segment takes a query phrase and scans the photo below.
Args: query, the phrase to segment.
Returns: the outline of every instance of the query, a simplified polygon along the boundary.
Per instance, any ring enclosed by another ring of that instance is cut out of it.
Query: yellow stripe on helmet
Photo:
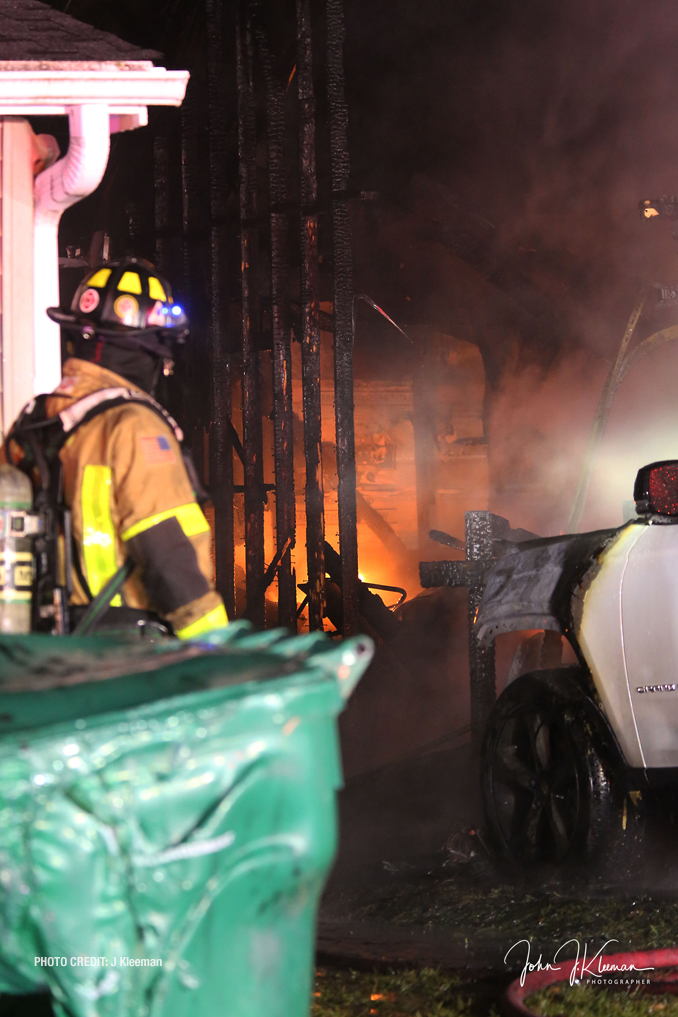
[[[148,281],[149,297],[154,300],[159,300],[165,302],[167,301],[167,297],[164,288],[158,279],[154,277],[150,277]]]
[[[117,570],[115,532],[110,509],[110,496],[112,480],[111,469],[105,466],[88,465],[84,467],[81,495],[83,526],[83,550],[87,581],[92,595],[96,596]],[[121,606],[122,600],[118,594],[111,602],[114,606]]]
[[[193,639],[205,634],[216,629],[225,627],[228,623],[228,619],[226,611],[223,605],[219,605],[205,615],[189,625],[175,632],[175,635],[182,640]]]
[[[111,269],[103,268],[97,271],[86,281],[87,285],[99,288],[104,288],[111,274]]]
[[[124,543],[141,533],[172,517],[177,519],[185,535],[191,537],[210,530],[209,524],[197,503],[193,502],[155,514],[134,524],[122,533],[121,539]]]
[[[140,278],[138,273],[129,271],[125,271],[118,282],[117,289],[125,292],[140,295],[142,294],[142,287]]]

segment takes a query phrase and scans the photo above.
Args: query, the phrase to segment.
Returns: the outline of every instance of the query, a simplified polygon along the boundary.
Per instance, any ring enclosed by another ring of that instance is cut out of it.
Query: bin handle
[[[337,678],[340,693],[343,699],[348,699],[370,662],[374,653],[374,643],[369,637],[361,636],[342,641],[339,645],[330,650],[322,649],[320,653],[312,656],[311,661],[326,671],[333,673]]]

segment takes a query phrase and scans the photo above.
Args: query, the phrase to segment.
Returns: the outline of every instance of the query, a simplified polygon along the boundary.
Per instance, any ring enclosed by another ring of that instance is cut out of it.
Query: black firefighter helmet
[[[173,343],[183,342],[188,330],[188,322],[182,308],[173,302],[170,284],[158,275],[153,265],[142,259],[130,258],[109,262],[87,274],[74,295],[70,311],[52,307],[46,310],[49,317],[66,329],[80,333],[85,338],[104,337],[115,344],[130,348],[142,348],[162,358],[173,358]]]

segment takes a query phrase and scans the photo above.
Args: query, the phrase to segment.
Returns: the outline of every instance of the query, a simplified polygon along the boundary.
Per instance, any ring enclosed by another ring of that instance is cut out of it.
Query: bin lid
[[[218,688],[231,688],[233,698],[250,695],[264,683],[280,680],[295,684],[332,680],[346,698],[369,663],[374,649],[370,640],[362,637],[335,645],[321,633],[293,637],[284,629],[254,632],[248,622],[235,622],[220,632],[216,642],[187,642],[166,638],[140,640],[118,635],[105,635],[56,637],[48,635],[0,635],[0,734],[133,707],[160,699]]]

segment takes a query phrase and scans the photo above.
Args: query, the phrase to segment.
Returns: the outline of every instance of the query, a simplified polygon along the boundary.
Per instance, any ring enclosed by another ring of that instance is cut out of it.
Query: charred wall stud
[[[285,154],[285,116],[284,91],[276,76],[266,38],[259,25],[256,34],[266,87],[267,141],[271,259],[271,311],[273,362],[274,446],[276,501],[276,534],[279,560],[278,571],[278,623],[290,629],[296,629],[296,596],[295,573],[291,563],[291,550],[295,541],[295,507],[291,344],[288,301],[288,278],[289,274],[287,192]],[[279,553],[288,544],[287,551]]]
[[[249,6],[244,2],[240,4],[237,29],[238,146],[239,158],[241,237],[241,322],[243,379],[242,396],[243,422],[246,584],[247,596],[247,616],[255,625],[263,627],[265,620],[265,592],[262,580],[264,574],[263,483],[263,458],[260,371],[258,347],[258,295],[255,270],[258,244],[256,217],[257,212],[256,189],[256,111],[253,78],[253,57],[252,28]]]
[[[292,551],[297,544],[294,457],[291,323],[300,342],[305,474],[306,545],[309,591],[309,628],[322,630],[325,613],[325,510],[323,489],[320,315],[321,286],[334,296],[334,316],[324,315],[334,333],[337,457],[343,632],[354,633],[358,623],[358,580],[355,447],[353,420],[353,294],[351,236],[348,197],[349,167],[343,67],[343,5],[341,0],[326,0],[326,66],[314,68],[319,82],[327,82],[329,143],[327,154],[323,132],[320,185],[316,165],[316,95],[312,54],[311,0],[294,0],[295,30],[290,21],[289,45],[297,44],[295,66],[272,45],[276,13],[258,0],[206,0],[203,9],[208,74],[193,76],[181,115],[181,245],[186,306],[193,324],[192,354],[185,367],[192,395],[183,409],[199,472],[204,475],[214,503],[216,581],[231,617],[236,616],[236,563],[234,494],[244,493],[246,615],[257,627],[266,624],[266,590],[277,574],[279,624],[296,629],[298,610]],[[179,255],[171,234],[171,140],[160,130],[154,144],[156,258],[163,265]],[[262,413],[268,386],[268,358],[261,351],[271,348],[274,485],[263,481],[269,453]],[[269,492],[275,492],[275,546],[265,567],[264,507]],[[320,266],[319,215],[331,212],[333,257]],[[240,296],[232,286],[234,259],[240,255]],[[244,483],[234,484],[234,453],[243,463]],[[239,340],[229,318],[239,304]],[[233,423],[242,402],[242,441]],[[301,297],[300,327],[296,322],[294,289]],[[208,428],[209,463],[205,463],[204,436]],[[201,152],[203,137],[208,141],[208,160]],[[239,217],[240,237],[232,228]]]
[[[306,467],[306,530],[309,596],[309,625],[312,630],[323,628],[324,592],[324,507],[323,500],[320,359],[318,276],[318,238],[317,189],[315,151],[315,109],[309,0],[296,0],[297,28],[297,72],[299,111],[299,141],[301,225],[302,383],[303,394],[304,444]]]
[[[227,264],[225,226],[228,181],[226,171],[228,116],[225,92],[226,61],[224,50],[221,0],[207,0],[207,37],[210,161],[210,311],[209,328],[211,375],[211,419],[209,433],[209,476],[215,515],[215,556],[216,584],[224,599],[229,617],[235,613],[234,570],[233,452],[229,427],[232,412],[231,385],[231,349],[225,293]]]
[[[167,274],[169,261],[170,198],[170,164],[168,138],[163,134],[158,134],[154,139],[153,157],[154,165],[155,245],[155,263],[160,273]]]
[[[353,371],[353,270],[348,192],[350,167],[348,147],[348,112],[345,98],[343,60],[344,26],[343,0],[326,0],[327,35],[327,86],[329,111],[334,265],[334,356],[336,447],[338,482],[338,509],[341,564],[344,635],[352,635],[356,629],[358,610],[357,596],[358,566]]]
[[[427,546],[429,532],[434,518],[435,496],[435,473],[434,466],[436,455],[436,437],[435,404],[431,396],[435,389],[437,378],[437,365],[434,358],[429,354],[430,334],[427,329],[423,328],[410,328],[410,334],[417,336],[418,347],[422,350],[415,367],[413,381],[413,418],[415,453],[417,505],[418,541],[420,552]]]

